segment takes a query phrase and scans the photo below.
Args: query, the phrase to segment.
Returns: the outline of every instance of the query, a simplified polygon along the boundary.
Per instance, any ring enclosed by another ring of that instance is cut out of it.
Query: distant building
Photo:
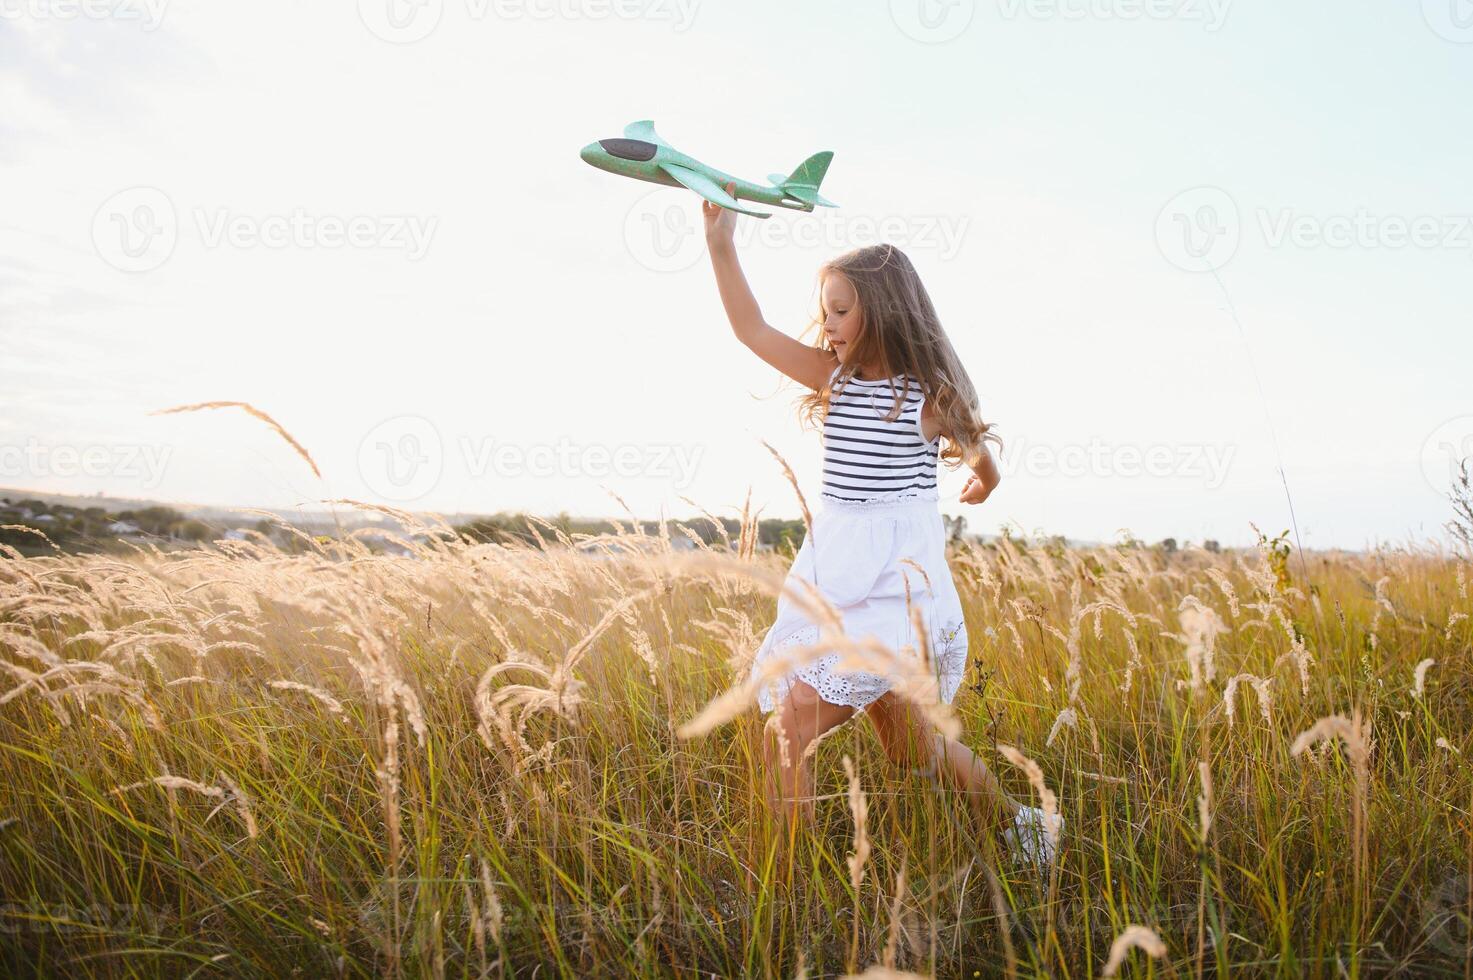
[[[112,523],[107,527],[110,533],[122,535],[128,535],[137,534],[141,531],[139,527],[130,522],[121,520]]]

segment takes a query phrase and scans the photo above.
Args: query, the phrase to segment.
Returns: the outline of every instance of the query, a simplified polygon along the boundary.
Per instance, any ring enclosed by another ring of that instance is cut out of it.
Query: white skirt
[[[918,646],[905,599],[908,579],[911,605],[917,608],[929,634],[929,647],[940,700],[950,704],[962,681],[967,664],[968,640],[960,599],[945,554],[945,532],[936,497],[850,502],[821,497],[811,533],[805,537],[788,574],[788,587],[802,594],[803,587],[791,581],[796,578],[809,582],[838,610],[847,636],[856,640],[870,635],[898,653],[903,646]],[[882,697],[893,685],[892,675],[835,669],[844,652],[835,650],[758,687],[758,703],[764,713],[772,712],[786,697],[794,678],[807,682],[829,703],[862,708]],[[775,618],[755,656],[748,679],[755,680],[769,657],[785,648],[816,643],[820,637],[818,626],[785,593],[778,598]]]

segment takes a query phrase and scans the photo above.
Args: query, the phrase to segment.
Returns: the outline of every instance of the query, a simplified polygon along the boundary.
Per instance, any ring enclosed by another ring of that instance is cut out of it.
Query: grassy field
[[[1060,858],[1045,875],[1011,863],[994,829],[979,827],[965,801],[888,762],[862,715],[818,746],[818,828],[786,846],[760,794],[760,717],[738,684],[770,618],[788,556],[753,552],[750,534],[680,555],[660,535],[608,535],[607,554],[584,554],[549,529],[545,548],[474,544],[442,534],[407,557],[373,554],[361,535],[286,554],[261,537],[186,552],[0,559],[0,968],[6,975],[323,976],[1097,976],[1122,935],[1120,976],[1469,976],[1473,851],[1469,564],[1434,552],[1290,555],[1280,543],[1222,554],[1125,546],[1078,550],[1006,540],[951,552],[973,639],[968,678],[947,716],[1018,798],[1039,802],[1026,771],[998,750],[1010,745],[1036,763],[1067,824]]]

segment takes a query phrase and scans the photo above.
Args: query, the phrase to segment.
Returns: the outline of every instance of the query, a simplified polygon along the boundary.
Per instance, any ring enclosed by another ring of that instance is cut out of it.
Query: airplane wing
[[[627,138],[653,143],[668,148],[672,148],[655,132],[653,120],[641,120],[629,124],[625,127],[623,135]]]
[[[687,188],[697,193],[710,202],[738,212],[760,218],[770,218],[770,213],[750,210],[743,207],[712,179],[695,171],[670,163],[660,163],[659,166],[670,176]]]

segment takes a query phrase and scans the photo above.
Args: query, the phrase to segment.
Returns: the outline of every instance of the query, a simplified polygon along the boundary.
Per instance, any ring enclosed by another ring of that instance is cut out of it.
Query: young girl
[[[821,335],[817,346],[809,346],[767,325],[741,270],[732,236],[737,213],[706,202],[703,207],[707,244],[722,301],[738,340],[779,371],[813,390],[803,400],[806,418],[823,420],[823,472],[820,505],[788,575],[808,581],[840,612],[846,636],[873,636],[893,650],[916,643],[906,599],[921,610],[942,701],[951,703],[966,671],[968,644],[962,606],[944,554],[945,536],[937,501],[937,457],[973,470],[958,500],[969,505],[983,502],[1001,480],[985,442],[998,440],[979,418],[975,390],[946,336],[916,271],[904,253],[888,244],[855,249],[821,267]],[[859,709],[868,714],[889,759],[899,767],[920,767],[963,791],[985,821],[1000,822],[1016,858],[1051,859],[1054,843],[1043,831],[1043,812],[1010,799],[987,768],[967,747],[935,730],[919,711],[893,693],[887,675],[836,669],[842,653],[831,652],[758,689],[762,712],[778,712],[764,739],[764,759],[778,786],[768,791],[793,819],[813,820],[813,781],[804,750]],[[817,643],[819,629],[784,594],[751,670],[756,678],[769,658],[786,647]]]

